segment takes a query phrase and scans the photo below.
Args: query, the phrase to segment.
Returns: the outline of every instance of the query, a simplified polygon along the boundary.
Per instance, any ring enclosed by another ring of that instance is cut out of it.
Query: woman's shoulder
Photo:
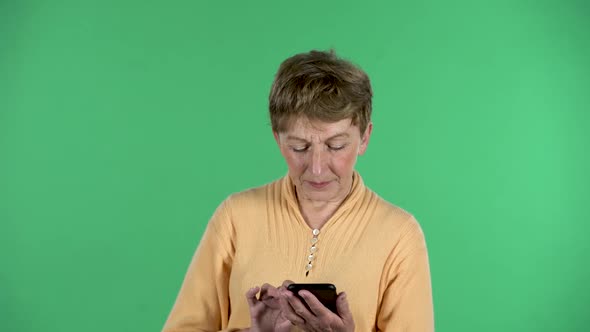
[[[423,230],[415,215],[404,208],[385,199],[374,193],[374,204],[375,208],[373,216],[370,221],[369,229],[373,239],[378,243],[384,244],[389,243],[390,245],[387,250],[391,250],[404,247],[411,251],[425,246],[425,242]]]
[[[410,212],[404,208],[386,199],[369,189],[368,189],[375,205],[375,219],[381,222],[383,226],[393,227],[398,229],[403,228],[421,228],[415,216]]]
[[[265,184],[245,189],[231,194],[225,199],[225,203],[233,209],[246,209],[257,208],[261,206],[261,204],[267,204],[280,195],[282,186],[284,185],[284,178],[280,178]]]
[[[396,219],[398,218],[405,219],[412,214],[406,210],[399,205],[384,197],[379,194],[367,186],[364,186],[364,201],[369,203],[369,205],[372,205],[375,210],[392,218]]]

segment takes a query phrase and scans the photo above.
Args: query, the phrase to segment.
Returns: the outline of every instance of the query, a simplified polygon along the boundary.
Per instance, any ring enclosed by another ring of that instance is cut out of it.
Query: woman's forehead
[[[355,133],[358,133],[358,127],[352,123],[352,119],[345,119],[334,122],[327,122],[319,120],[310,120],[306,118],[298,118],[297,120],[293,121],[283,135],[291,138],[312,139],[312,138],[319,139],[327,139],[338,135],[351,136]]]

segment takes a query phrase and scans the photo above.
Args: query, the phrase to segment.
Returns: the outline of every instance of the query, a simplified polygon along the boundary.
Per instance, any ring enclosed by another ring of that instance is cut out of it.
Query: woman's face
[[[352,124],[351,118],[332,123],[317,121],[310,121],[305,118],[299,118],[286,132],[274,133],[275,138],[286,161],[289,171],[289,175],[295,184],[299,199],[329,202],[339,202],[347,196],[351,188],[353,171],[358,155],[362,155],[366,150],[372,129],[372,123],[368,124],[365,134],[361,136],[358,126]]]

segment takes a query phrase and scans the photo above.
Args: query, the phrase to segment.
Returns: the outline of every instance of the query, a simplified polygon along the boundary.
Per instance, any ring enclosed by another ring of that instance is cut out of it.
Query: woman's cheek
[[[345,154],[343,154],[339,156],[336,160],[337,167],[341,173],[349,173],[354,167],[356,160],[356,154],[354,153],[348,152]]]
[[[302,156],[294,155],[292,153],[287,156],[287,162],[290,169],[300,171],[303,166],[305,165],[305,161],[303,157]]]

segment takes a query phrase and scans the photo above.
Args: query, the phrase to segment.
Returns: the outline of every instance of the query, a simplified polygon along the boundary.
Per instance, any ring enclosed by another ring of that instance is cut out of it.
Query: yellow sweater
[[[231,195],[218,208],[210,221],[189,267],[175,304],[164,327],[163,332],[232,331],[250,326],[249,310],[245,297],[247,289],[267,283],[278,286],[287,279],[303,283],[334,283],[338,292],[346,291],[357,331],[422,332],[434,331],[432,295],[427,249],[423,233],[415,218],[404,210],[385,201],[365,186],[359,174],[355,172],[352,191],[335,213],[322,227],[318,236],[316,257],[307,277],[306,270],[313,231],[305,222],[300,212],[296,198],[294,185],[288,176],[266,185]]]

